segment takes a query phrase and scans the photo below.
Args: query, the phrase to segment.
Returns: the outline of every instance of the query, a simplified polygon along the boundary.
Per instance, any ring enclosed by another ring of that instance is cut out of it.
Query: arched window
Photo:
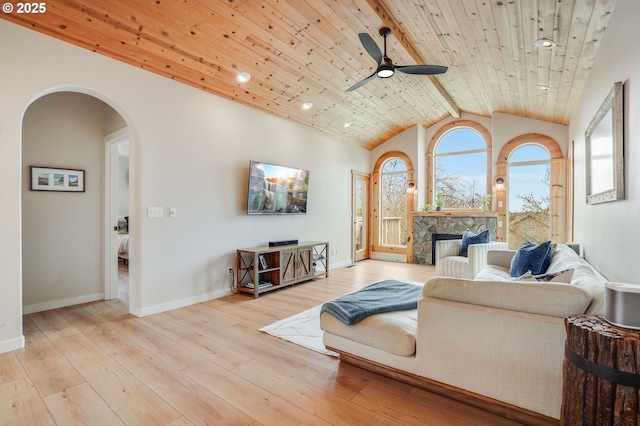
[[[490,180],[492,175],[491,160],[491,137],[489,132],[479,123],[469,120],[456,120],[441,127],[432,138],[427,149],[427,203],[435,205],[437,194],[440,194],[446,208],[475,209],[481,207],[483,199],[492,192]]]
[[[549,233],[543,237],[531,235],[527,238],[534,240],[549,239],[556,243],[566,241],[564,236],[565,226],[564,220],[565,214],[565,159],[558,143],[546,135],[532,133],[518,136],[506,143],[500,151],[496,165],[497,171],[495,178],[504,180],[500,188],[496,187],[495,192],[497,204],[498,220],[497,241],[508,241],[510,247],[516,248],[519,244],[514,236],[508,234],[508,230],[512,231],[518,216],[511,217],[511,212],[521,212],[525,210],[525,206],[519,206],[522,199],[518,194],[525,196],[534,194],[530,201],[535,202],[542,206],[539,194],[542,189],[535,189],[542,184],[546,185],[548,193],[549,213]],[[516,179],[526,171],[535,170],[536,167],[545,169],[548,176],[543,172],[537,170],[535,175],[527,175],[526,186],[518,187],[518,182],[511,179]]]
[[[444,134],[437,143],[434,154],[435,171],[434,180],[434,191],[436,195],[440,194],[446,208],[478,208],[482,206],[482,200],[492,191],[487,191],[487,153],[485,141],[478,132],[471,128],[459,127]]]
[[[508,161],[508,179],[509,183],[508,196],[508,235],[507,239],[510,249],[517,249],[525,239],[540,243],[551,239],[551,165],[549,152],[542,146],[537,144],[525,144],[512,151]]]

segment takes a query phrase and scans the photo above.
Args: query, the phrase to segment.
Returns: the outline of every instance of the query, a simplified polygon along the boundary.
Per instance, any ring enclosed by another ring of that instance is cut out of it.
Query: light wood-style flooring
[[[102,301],[24,316],[25,349],[0,355],[0,424],[49,425],[187,425],[192,424],[279,425],[515,425],[511,421],[359,368],[258,331],[261,327],[383,278],[425,281],[434,274],[433,267],[367,260],[350,267],[332,269],[328,279],[320,279],[266,294],[257,299],[242,295],[234,295],[140,319],[129,314],[121,300]]]

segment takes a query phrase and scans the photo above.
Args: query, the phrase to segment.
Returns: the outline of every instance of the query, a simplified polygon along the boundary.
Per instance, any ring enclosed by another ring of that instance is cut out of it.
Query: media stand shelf
[[[255,298],[265,292],[274,290],[322,276],[329,278],[329,242],[310,241],[296,244],[277,246],[264,246],[237,250],[236,269],[236,280],[238,292],[253,294]]]

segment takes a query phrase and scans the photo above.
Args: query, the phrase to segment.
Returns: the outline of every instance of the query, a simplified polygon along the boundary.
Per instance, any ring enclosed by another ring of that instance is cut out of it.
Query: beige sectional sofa
[[[510,261],[515,251],[489,251],[486,264],[475,280],[437,277],[426,282],[417,309],[373,315],[352,326],[347,326],[329,314],[323,313],[320,320],[326,346],[340,353],[343,361],[352,362],[385,374],[439,391],[524,422],[552,422],[560,417],[562,382],[562,367],[565,337],[564,317],[582,313],[603,314],[605,278],[567,246],[558,244],[546,273],[550,274],[573,269],[570,283],[528,281],[516,281],[509,276]]]

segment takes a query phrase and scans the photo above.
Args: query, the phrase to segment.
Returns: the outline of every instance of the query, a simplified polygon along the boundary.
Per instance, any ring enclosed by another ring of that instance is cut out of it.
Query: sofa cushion
[[[482,244],[490,242],[490,232],[488,229],[480,233],[476,234],[468,229],[467,228],[463,234],[460,252],[459,256],[468,257],[468,246],[471,244]]]
[[[402,356],[411,356],[415,353],[416,345],[417,319],[417,309],[383,313],[370,316],[352,326],[346,325],[328,313],[323,313],[320,317],[320,325],[323,330],[374,348]]]
[[[432,298],[495,308],[564,318],[568,316],[584,313],[592,299],[588,291],[577,286],[561,283],[506,281],[485,281],[456,279],[441,277],[437,277],[429,280],[425,285],[422,296]]]
[[[536,245],[536,244],[528,240],[523,242],[511,261],[511,269],[510,273],[512,277],[520,277],[528,271],[533,275],[537,275],[544,274],[547,270],[550,264],[552,255],[552,248],[551,241],[547,241]]]

